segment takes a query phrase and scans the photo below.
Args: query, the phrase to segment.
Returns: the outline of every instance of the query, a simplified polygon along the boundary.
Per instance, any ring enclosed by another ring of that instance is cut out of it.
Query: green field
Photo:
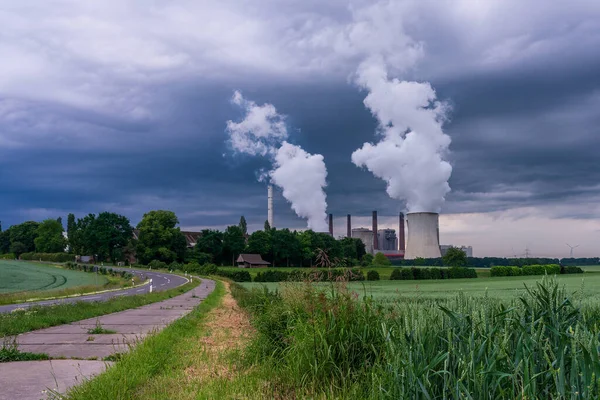
[[[77,271],[69,270],[47,265],[20,261],[8,261],[0,260],[0,295],[21,292],[43,292],[59,290],[76,287],[96,285],[104,285],[109,282],[106,277],[99,275]]]
[[[512,299],[524,292],[524,285],[533,286],[540,280],[542,276],[526,276],[524,277],[504,277],[488,278],[482,277],[474,279],[438,280],[420,280],[392,281],[388,280],[356,282],[348,283],[348,288],[360,294],[372,295],[375,299],[414,298],[445,298],[462,292],[466,295],[475,297],[487,295],[492,298],[505,299]],[[564,285],[568,293],[576,292],[588,299],[600,301],[600,273],[592,272],[587,272],[583,274],[563,275],[557,277],[559,284]],[[282,283],[266,283],[249,282],[240,284],[246,288],[260,288],[264,286],[271,290],[278,288]],[[298,283],[284,283],[283,285],[293,285]],[[322,286],[327,286],[327,283],[321,283]]]

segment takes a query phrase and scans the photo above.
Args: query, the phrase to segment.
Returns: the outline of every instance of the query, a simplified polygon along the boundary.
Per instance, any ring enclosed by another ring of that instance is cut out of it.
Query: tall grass
[[[332,285],[326,289],[314,285],[286,286],[279,293],[262,290],[248,291],[234,284],[232,292],[240,305],[250,311],[258,334],[248,351],[249,362],[273,369],[273,384],[291,388],[309,397],[328,397],[382,399],[553,399],[557,398],[590,399],[599,397],[600,360],[599,355],[600,307],[580,299],[570,299],[554,278],[546,277],[525,291],[521,297],[508,302],[460,295],[448,300],[405,299],[390,303],[379,303],[367,296],[349,292],[343,285]]]

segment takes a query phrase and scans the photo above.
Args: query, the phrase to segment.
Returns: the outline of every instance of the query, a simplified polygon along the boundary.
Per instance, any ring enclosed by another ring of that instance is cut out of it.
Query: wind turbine
[[[573,250],[581,245],[578,245],[572,246],[567,243],[566,244],[570,249],[570,258],[573,258],[574,253]]]

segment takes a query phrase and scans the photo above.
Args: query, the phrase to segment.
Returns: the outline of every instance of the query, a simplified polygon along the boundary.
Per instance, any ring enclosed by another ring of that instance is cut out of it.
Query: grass
[[[234,291],[239,303],[251,312],[258,333],[246,353],[250,371],[262,371],[270,377],[263,384],[275,392],[274,398],[439,399],[477,399],[552,398],[595,399],[600,396],[599,380],[600,374],[599,333],[600,308],[596,299],[591,300],[581,293],[567,292],[556,278],[537,278],[521,296],[502,300],[456,293],[443,299],[403,297],[392,303],[357,297],[343,285],[287,285],[279,294],[257,289],[251,292],[241,288]],[[236,387],[235,379],[229,386]]]
[[[28,291],[46,291],[54,289],[64,289],[71,287],[93,285],[103,285],[108,282],[106,278],[102,276],[95,277],[94,275],[83,272],[70,270],[48,265],[19,261],[14,261],[0,260],[0,294]]]
[[[72,270],[62,268],[56,265],[48,265],[31,262],[13,261],[0,261],[0,305],[13,304],[60,297],[69,297],[99,291],[131,287],[131,281],[119,277],[107,276]],[[136,284],[140,280],[136,278]]]
[[[18,349],[18,345],[15,341],[9,342],[5,341],[0,349],[0,363],[16,361],[49,360],[49,355],[42,353],[36,353],[22,352]]]
[[[91,380],[73,388],[66,394],[65,399],[88,399],[92,400],[109,399],[146,399],[185,398],[176,394],[186,383],[185,379],[181,379],[189,365],[191,353],[197,354],[201,349],[199,341],[206,333],[206,321],[208,312],[219,306],[225,293],[224,283],[218,282],[216,288],[202,303],[186,316],[176,321],[160,332],[147,338],[129,353],[119,356],[116,364],[107,371]]]
[[[94,328],[88,329],[87,333],[91,335],[92,334],[113,334],[117,333],[117,331],[108,329],[105,329],[100,323],[98,319]],[[94,340],[93,338],[90,340]]]
[[[30,331],[73,322],[138,307],[177,296],[199,285],[199,281],[195,280],[179,287],[163,291],[131,296],[121,296],[100,302],[81,302],[48,306],[35,306],[25,309],[17,309],[10,313],[0,313],[0,338]]]
[[[388,301],[405,298],[418,298],[441,299],[455,296],[459,293],[476,297],[488,297],[507,300],[513,299],[525,293],[525,284],[532,285],[539,280],[541,276],[518,276],[516,277],[498,277],[477,279],[392,281],[388,280],[356,282],[352,282],[347,285],[349,289],[361,295],[373,296],[375,299]],[[557,281],[569,291],[583,290],[585,296],[600,302],[600,273],[587,272],[583,274],[561,275],[557,277]],[[265,287],[272,291],[294,283],[261,283],[250,282],[239,284],[248,289]],[[327,287],[327,283],[320,286]]]

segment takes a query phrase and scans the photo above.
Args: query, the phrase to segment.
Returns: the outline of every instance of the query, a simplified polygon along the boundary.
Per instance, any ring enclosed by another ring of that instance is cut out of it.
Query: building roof
[[[263,260],[260,254],[240,254],[240,255],[236,261],[236,262],[241,263],[241,262],[246,263],[248,263],[254,265],[270,265],[270,263],[268,262]]]

